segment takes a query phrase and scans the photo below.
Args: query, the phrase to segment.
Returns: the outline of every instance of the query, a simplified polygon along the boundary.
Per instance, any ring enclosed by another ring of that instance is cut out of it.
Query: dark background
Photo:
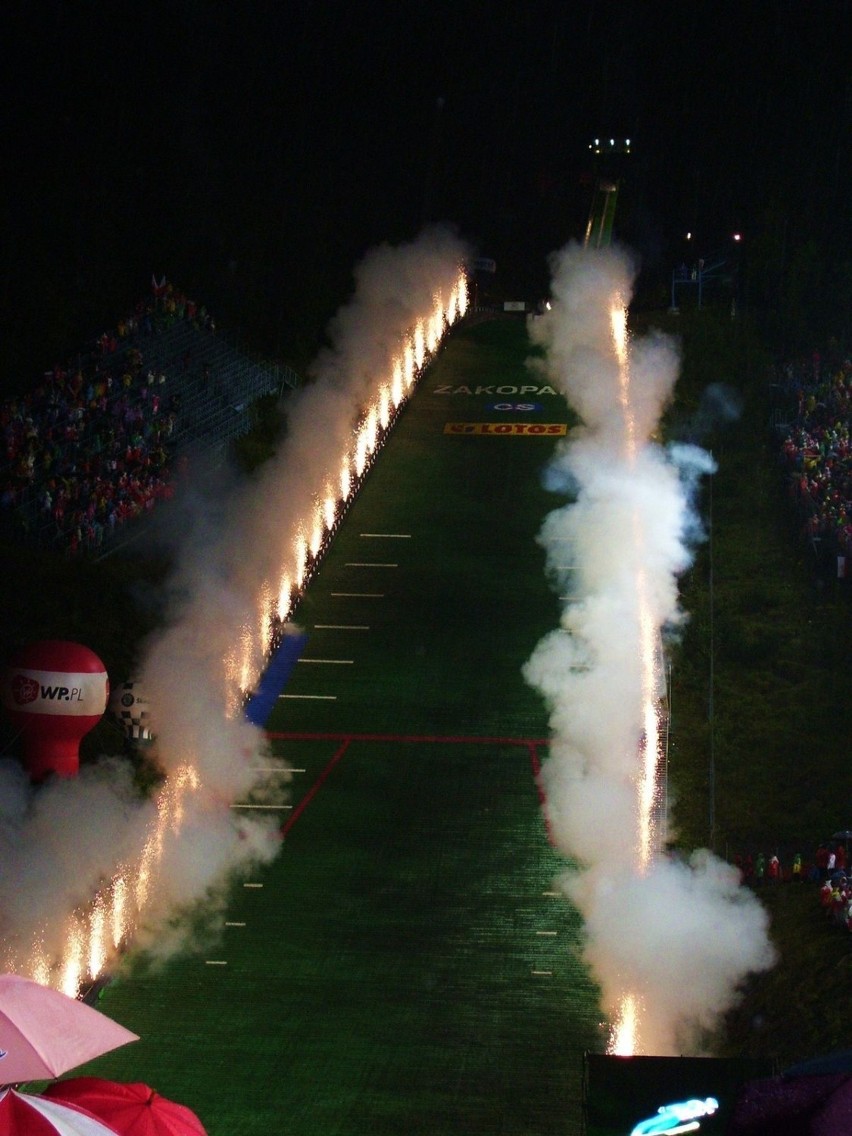
[[[848,0],[703,0],[677,5],[629,0],[497,0],[250,3],[180,0],[144,4],[9,0],[3,12],[0,304],[0,382],[18,387],[116,321],[163,274],[243,331],[256,346],[301,367],[313,356],[328,317],[350,292],[352,267],[369,246],[413,238],[425,220],[447,220],[498,264],[498,286],[507,297],[545,291],[547,253],[581,234],[591,195],[591,139],[630,135],[634,147],[625,169],[616,230],[642,258],[640,299],[665,306],[673,264],[720,249],[740,257],[740,298],[790,350],[833,335],[846,347],[852,306],[849,190],[852,171],[852,14]],[[739,229],[744,241],[733,251],[729,237]]]

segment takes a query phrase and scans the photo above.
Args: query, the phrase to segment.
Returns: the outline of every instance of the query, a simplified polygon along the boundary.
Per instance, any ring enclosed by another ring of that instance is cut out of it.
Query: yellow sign
[[[513,436],[563,436],[567,434],[567,424],[563,423],[498,422],[447,422],[444,427],[444,434],[462,435]]]

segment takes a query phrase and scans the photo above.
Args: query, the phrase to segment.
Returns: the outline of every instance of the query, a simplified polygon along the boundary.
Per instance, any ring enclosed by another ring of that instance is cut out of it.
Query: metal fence
[[[299,375],[288,366],[253,358],[235,337],[197,321],[156,317],[132,335],[121,338],[113,354],[80,356],[76,362],[86,382],[109,373],[114,378],[106,407],[107,418],[122,397],[141,409],[149,420],[154,418],[152,395],[158,398],[158,415],[168,415],[172,424],[167,446],[173,460],[183,449],[217,453],[252,427],[252,405],[264,395],[280,396],[300,385]],[[42,546],[68,547],[70,535],[42,506],[51,471],[38,467],[32,481],[20,491],[14,514],[18,528],[30,539]],[[71,441],[52,447],[53,458],[65,463],[84,454],[86,442]],[[94,546],[99,548],[117,534],[112,530],[98,526]],[[85,409],[83,427],[104,419],[104,410]],[[126,387],[122,380],[131,358],[135,358],[133,382]]]

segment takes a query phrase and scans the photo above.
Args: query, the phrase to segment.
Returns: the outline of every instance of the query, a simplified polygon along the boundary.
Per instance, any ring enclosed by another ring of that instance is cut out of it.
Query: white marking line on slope
[[[360,538],[392,539],[411,539],[411,534],[393,533],[360,533]]]
[[[370,562],[346,562],[345,566],[348,567],[371,568],[385,568],[394,569],[398,568],[398,563]]]
[[[246,923],[237,921],[226,921],[224,925],[227,927],[246,927]]]
[[[229,808],[236,809],[278,810],[289,810],[294,807],[289,804],[264,804],[242,803],[232,803]]]
[[[278,695],[278,699],[305,700],[336,700],[337,696],[333,695],[303,694],[285,694],[287,693]]]
[[[226,966],[228,965],[227,961],[223,960],[205,960],[205,965],[210,966]]]
[[[303,773],[307,771],[303,768],[285,767],[257,767],[252,771],[262,773],[279,773],[283,774],[296,773]]]
[[[301,664],[313,664],[336,665],[352,665],[355,661],[351,659],[333,659],[311,658],[300,658],[296,661]]]
[[[243,884],[243,888],[252,889],[261,889],[265,886],[261,883],[257,883],[247,882]]]
[[[540,930],[536,932],[536,936],[555,936],[559,933],[555,930]]]

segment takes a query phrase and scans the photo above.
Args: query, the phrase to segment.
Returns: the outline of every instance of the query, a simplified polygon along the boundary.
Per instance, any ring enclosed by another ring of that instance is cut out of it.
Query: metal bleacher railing
[[[233,335],[219,331],[209,318],[181,319],[153,312],[130,333],[118,339],[114,352],[79,357],[75,363],[87,382],[97,366],[99,375],[113,375],[113,383],[107,402],[107,418],[122,399],[143,409],[146,416],[152,416],[152,394],[157,395],[160,416],[168,415],[172,429],[167,439],[171,465],[182,452],[223,453],[228,444],[251,429],[253,404],[264,395],[281,395],[300,385],[299,375],[288,366],[254,359]],[[16,504],[17,520],[30,539],[43,546],[69,547],[69,531],[41,507],[49,476],[37,465],[34,478],[20,490]],[[51,447],[55,459],[64,460],[79,457],[80,442],[71,441]],[[84,547],[100,548],[119,535],[113,528],[96,525],[97,539],[84,541]],[[82,422],[84,437],[96,414],[103,423],[104,412],[87,409]],[[134,380],[128,385],[121,381],[132,356],[136,361]]]

